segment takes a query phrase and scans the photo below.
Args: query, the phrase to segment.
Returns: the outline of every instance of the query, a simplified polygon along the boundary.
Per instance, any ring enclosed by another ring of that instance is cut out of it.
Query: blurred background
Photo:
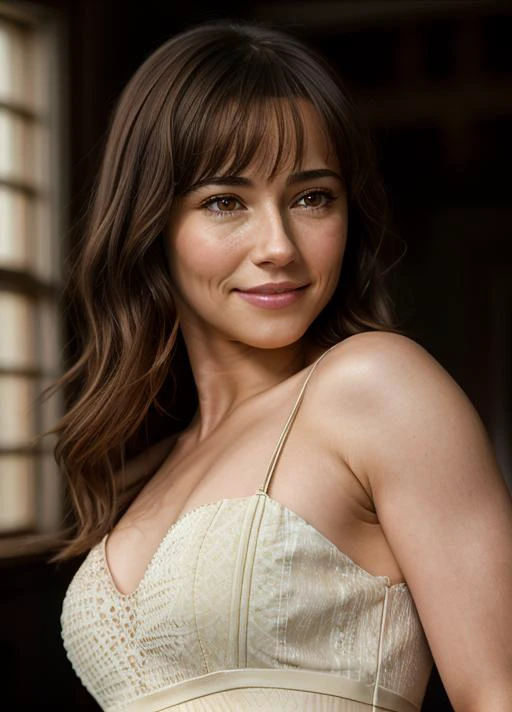
[[[469,396],[487,428],[509,487],[512,483],[512,209],[510,201],[512,110],[512,3],[498,0],[353,0],[302,0],[274,2],[178,2],[151,0],[140,3],[88,0],[42,0],[30,3],[0,1],[0,569],[1,641],[5,657],[3,698],[7,709],[28,710],[41,703],[55,711],[99,709],[75,677],[61,646],[59,620],[63,594],[81,559],[59,566],[48,564],[44,546],[19,546],[24,534],[57,530],[63,517],[63,487],[51,455],[53,441],[35,442],[34,435],[52,424],[63,406],[58,397],[43,405],[36,396],[67,364],[73,347],[75,325],[66,320],[59,295],[66,262],[79,236],[78,222],[86,207],[113,108],[121,90],[139,64],[165,39],[199,21],[221,18],[261,20],[294,32],[326,55],[344,79],[373,131],[398,233],[409,246],[396,277],[397,308],[407,331],[436,357]],[[451,710],[440,680],[434,670],[423,710],[441,712]]]

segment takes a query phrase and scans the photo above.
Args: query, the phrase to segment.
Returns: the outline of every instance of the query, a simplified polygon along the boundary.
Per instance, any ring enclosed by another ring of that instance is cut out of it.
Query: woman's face
[[[166,236],[170,270],[178,314],[184,332],[201,338],[233,341],[259,348],[281,348],[299,340],[330,299],[338,282],[347,235],[347,203],[339,165],[335,158],[328,158],[328,145],[321,129],[321,122],[315,110],[303,102],[305,148],[302,165],[295,173],[285,168],[270,181],[258,167],[258,160],[240,175],[215,175],[178,198],[173,205]]]

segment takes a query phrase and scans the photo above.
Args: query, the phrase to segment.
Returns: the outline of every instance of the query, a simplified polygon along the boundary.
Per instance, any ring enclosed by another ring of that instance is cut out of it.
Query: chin
[[[274,350],[286,348],[295,344],[302,340],[307,331],[308,327],[303,328],[305,329],[299,331],[295,330],[288,330],[284,333],[282,329],[273,333],[259,334],[254,332],[249,336],[238,339],[243,343],[254,348],[269,350]]]

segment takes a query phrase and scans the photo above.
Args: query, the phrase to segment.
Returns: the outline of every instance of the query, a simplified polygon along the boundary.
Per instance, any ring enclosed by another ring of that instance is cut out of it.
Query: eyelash
[[[211,210],[210,206],[223,199],[229,198],[234,200],[241,204],[241,202],[236,196],[229,194],[221,194],[209,198],[201,204],[201,207],[209,211],[213,216],[222,218],[230,216],[234,214],[236,210],[229,211]],[[320,189],[310,189],[304,192],[297,198],[297,202],[308,196],[321,194],[325,199],[324,205],[313,207],[302,206],[308,211],[325,209],[330,203],[336,199],[335,195],[331,190],[324,188]]]

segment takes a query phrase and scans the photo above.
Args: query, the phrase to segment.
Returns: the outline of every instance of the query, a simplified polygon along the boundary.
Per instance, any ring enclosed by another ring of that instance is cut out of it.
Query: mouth
[[[282,282],[278,283],[266,283],[251,288],[243,289],[236,289],[233,291],[241,292],[248,294],[280,294],[304,289],[309,285],[305,284],[300,284],[289,282]]]
[[[305,284],[302,285],[289,282],[269,283],[260,285],[246,289],[237,289],[233,290],[237,295],[245,301],[254,306],[266,309],[281,309],[292,305],[299,301],[302,297],[309,285]]]

